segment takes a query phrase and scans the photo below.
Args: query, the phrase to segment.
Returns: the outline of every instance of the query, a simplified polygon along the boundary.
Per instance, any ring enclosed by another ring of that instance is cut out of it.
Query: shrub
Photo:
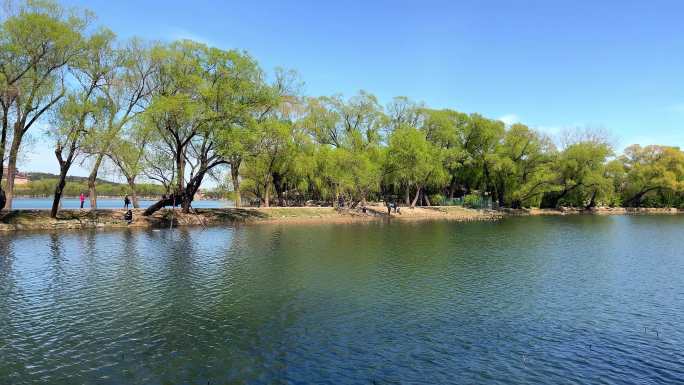
[[[473,208],[480,208],[482,204],[482,198],[477,194],[469,194],[464,197],[464,201],[463,205],[464,207]]]

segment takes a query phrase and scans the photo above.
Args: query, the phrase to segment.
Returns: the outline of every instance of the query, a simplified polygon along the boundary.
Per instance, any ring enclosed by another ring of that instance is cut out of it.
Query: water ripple
[[[13,234],[0,236],[0,384],[124,384],[209,383],[427,384],[438,383],[519,384],[538,383],[561,384],[684,384],[684,245],[681,239],[684,219],[677,217],[576,217],[572,218],[516,218],[496,223],[374,223],[327,226],[271,225],[225,228]]]

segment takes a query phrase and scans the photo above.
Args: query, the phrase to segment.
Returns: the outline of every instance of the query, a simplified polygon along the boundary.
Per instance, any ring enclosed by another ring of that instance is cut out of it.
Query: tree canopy
[[[374,94],[362,90],[348,97],[338,94],[326,96],[303,95],[300,77],[292,70],[264,71],[247,51],[221,49],[190,40],[167,42],[121,41],[109,29],[93,26],[91,12],[61,6],[57,2],[28,0],[14,5],[0,22],[0,158],[8,171],[0,191],[0,207],[11,207],[15,175],[24,137],[42,122],[60,168],[60,177],[54,183],[53,217],[57,212],[71,166],[77,162],[90,168],[87,186],[92,206],[96,208],[98,173],[103,166],[118,171],[136,205],[141,184],[157,183],[166,194],[159,202],[146,210],[147,215],[165,206],[178,205],[189,212],[194,198],[209,177],[230,190],[235,204],[302,205],[308,202],[332,206],[344,201],[352,207],[370,200],[399,200],[410,206],[444,204],[464,196],[488,198],[502,208],[617,205],[684,207],[684,153],[677,147],[632,145],[620,155],[600,131],[582,131],[558,141],[521,123],[511,125],[477,114],[448,109],[435,109],[404,96],[395,97],[384,106]]]

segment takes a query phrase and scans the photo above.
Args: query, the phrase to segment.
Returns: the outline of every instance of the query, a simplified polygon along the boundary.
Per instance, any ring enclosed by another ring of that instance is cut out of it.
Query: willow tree
[[[375,96],[361,90],[357,95],[345,100],[340,95],[308,99],[306,115],[301,124],[310,134],[316,143],[329,149],[322,152],[319,161],[331,162],[329,165],[321,165],[318,169],[332,171],[321,178],[330,182],[329,189],[335,191],[335,198],[342,194],[352,200],[354,205],[367,199],[370,194],[379,191],[381,176],[381,131],[387,124],[386,118]]]
[[[428,141],[424,132],[414,127],[404,125],[394,130],[390,136],[387,150],[386,165],[387,174],[398,183],[409,186],[415,185],[415,194],[410,204],[413,209],[419,201],[424,201],[430,206],[430,202],[424,190],[431,185],[441,186],[446,183],[447,175],[443,162],[441,150]]]
[[[260,101],[252,106],[251,116],[231,120],[221,131],[219,145],[221,155],[225,158],[230,170],[230,182],[232,186],[234,203],[236,207],[242,207],[241,168],[248,159],[255,161],[260,156],[269,156],[270,150],[277,148],[269,145],[264,139],[269,138],[273,139],[278,137],[277,130],[272,130],[279,125],[275,122],[288,124],[293,128],[294,122],[301,111],[301,102],[299,96],[301,83],[296,72],[278,68],[275,72],[275,76],[273,82],[267,86],[260,84],[255,90]],[[256,185],[262,185],[266,180],[262,180],[247,187],[254,192],[258,190],[260,194],[263,190]],[[252,167],[250,171],[253,175],[257,168]],[[276,174],[275,180],[279,179]]]
[[[502,141],[494,153],[490,155],[493,162],[492,170],[494,194],[500,206],[505,206],[517,208],[538,203],[542,195],[552,189],[554,181],[549,166],[553,158],[555,147],[549,138],[530,129],[522,124],[514,124],[506,130]]]
[[[227,164],[220,145],[223,133],[233,125],[248,125],[255,112],[271,101],[272,92],[264,82],[262,72],[255,61],[245,53],[236,51],[225,51],[184,39],[167,45],[160,45],[153,50],[152,57],[155,64],[153,78],[155,89],[150,107],[145,114],[145,119],[156,131],[161,142],[173,159],[175,180],[172,194],[149,207],[144,215],[150,215],[164,206],[180,204],[184,212],[189,212],[193,199],[204,178],[218,167]]]
[[[114,139],[111,145],[111,149],[106,155],[116,167],[124,178],[129,187],[132,203],[134,208],[139,208],[138,188],[136,180],[143,172],[145,165],[145,154],[150,151],[149,144],[154,136],[149,127],[139,123],[131,125],[122,135]],[[155,167],[163,167],[163,164],[155,164]]]
[[[236,207],[240,207],[243,205],[242,200],[242,196],[241,169],[245,160],[252,155],[259,153],[257,148],[260,143],[258,131],[255,127],[255,122],[251,121],[246,124],[232,125],[229,129],[222,131],[221,142],[222,153],[225,158],[230,169],[230,181],[233,193],[232,198]]]
[[[548,207],[557,207],[564,203],[574,206],[583,206],[589,203],[593,193],[604,188],[606,165],[607,160],[613,153],[611,146],[605,140],[600,139],[596,140],[584,140],[569,145],[560,152],[553,164],[553,170],[555,181],[554,191],[547,193],[541,205]]]
[[[0,23],[0,108],[2,112],[2,131],[0,135],[0,159],[5,160],[7,152],[7,141],[11,138],[7,160],[7,189],[5,193],[0,187],[0,208],[4,207],[11,208],[14,188],[14,180],[17,168],[17,162],[23,141],[30,129],[36,125],[66,94],[65,67],[83,50],[82,32],[87,26],[90,15],[84,12],[78,13],[73,10],[66,10],[55,2],[49,1],[26,1]],[[0,178],[4,172],[0,169]]]
[[[69,68],[70,80],[73,85],[67,96],[60,104],[55,114],[53,129],[49,131],[55,140],[55,155],[58,161],[60,170],[58,180],[55,187],[54,196],[51,212],[51,217],[56,218],[66,182],[67,175],[76,157],[87,142],[89,135],[102,121],[103,111],[107,103],[102,94],[98,92],[114,70],[107,58],[115,38],[113,32],[102,29],[88,38],[82,54],[78,55]]]
[[[490,156],[496,152],[505,131],[505,126],[503,122],[486,118],[478,114],[471,114],[467,122],[464,127],[464,145],[463,147],[472,163],[471,174],[471,180],[472,186],[479,187],[481,193],[488,192],[494,192],[492,176],[492,169],[495,158]]]
[[[99,92],[106,103],[102,111],[102,121],[97,130],[90,131],[90,145],[87,151],[91,158],[88,180],[89,197],[91,208],[97,209],[97,197],[96,182],[101,165],[107,156],[112,153],[114,144],[136,117],[146,109],[153,89],[153,84],[151,80],[153,69],[149,49],[137,40],[132,40],[122,47],[118,48],[111,45],[108,50],[102,50],[100,60],[112,69],[106,74],[103,84],[99,88]]]
[[[286,206],[284,194],[287,189],[287,184],[292,176],[292,172],[296,169],[298,142],[299,136],[296,131],[293,122],[285,120],[269,119],[259,124],[258,135],[258,142],[255,146],[255,150],[246,160],[244,174],[247,184],[245,188],[259,198],[263,207],[271,207],[271,197],[275,194],[278,206]]]
[[[398,128],[406,126],[414,127],[418,127],[424,119],[424,117],[422,113],[425,107],[422,103],[418,103],[404,96],[393,97],[391,102],[385,108],[387,119],[386,130],[388,135]]]
[[[150,131],[151,134],[143,152],[143,158],[140,166],[142,175],[151,181],[155,182],[162,185],[164,189],[164,195],[170,195],[174,187],[176,179],[174,162],[174,158],[165,143],[158,138],[156,131]]]
[[[473,164],[473,158],[465,149],[470,148],[474,135],[471,131],[466,131],[466,126],[469,120],[469,115],[449,109],[440,110],[424,109],[420,112],[423,117],[420,127],[425,133],[427,140],[442,150],[444,165],[449,177],[446,196],[453,199],[457,192],[461,192],[469,188],[468,176],[467,171]],[[406,202],[409,203],[409,192],[407,187],[406,194]]]
[[[625,174],[623,188],[624,204],[634,206],[640,206],[644,197],[649,194],[660,193],[667,191],[678,192],[684,191],[684,153],[677,147],[654,145],[645,146],[633,145],[625,149],[624,154],[620,159],[623,165]]]

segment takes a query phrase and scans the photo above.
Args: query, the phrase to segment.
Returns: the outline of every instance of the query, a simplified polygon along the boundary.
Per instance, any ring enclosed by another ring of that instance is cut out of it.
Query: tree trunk
[[[62,154],[63,148],[60,142],[58,141],[56,148],[54,152],[59,164],[60,172],[58,182],[55,188],[54,197],[50,215],[52,218],[56,218],[58,211],[62,208],[61,200],[66,182],[66,178],[73,161],[77,147],[77,141],[73,140],[70,144],[69,151],[66,159],[63,158]]]
[[[490,179],[488,165],[486,161],[484,161],[483,170],[483,184],[482,188],[481,195],[488,191],[489,179]]]
[[[625,203],[630,203],[634,205],[633,207],[640,207],[642,198],[649,192],[652,191],[659,189],[659,187],[650,187],[652,188],[647,188],[641,191],[636,194],[631,198],[625,201]]]
[[[591,197],[590,201],[586,207],[587,209],[592,208],[596,206],[596,202],[597,190],[594,190]]]
[[[336,209],[340,208],[339,204],[339,200],[340,196],[339,188],[336,184],[335,189],[335,193],[333,202],[332,206]]]
[[[183,213],[189,213],[191,208],[191,204],[193,201],[196,194],[199,190],[202,181],[204,176],[208,169],[203,170],[205,171],[198,171],[197,175],[193,176],[191,180],[187,184],[184,191],[184,198],[181,204],[183,209]]]
[[[428,194],[424,194],[424,199],[427,207],[428,206],[432,206],[430,201],[427,195]]]
[[[233,187],[234,195],[234,201],[235,207],[241,207],[242,205],[240,188],[239,173],[239,166],[234,167],[231,163],[231,175]]]
[[[17,152],[13,151],[10,151],[10,155],[7,164],[7,176],[5,176],[5,180],[6,184],[5,189],[5,208],[9,210],[12,208],[12,201],[14,198],[14,177],[17,172]]]
[[[274,188],[275,188],[277,200],[277,205],[281,207],[284,206],[283,193],[284,190],[283,181],[282,177],[280,173],[272,173],[272,179]]]
[[[184,148],[179,146],[179,150],[177,151],[176,158],[177,182],[176,181],[177,187],[177,194],[182,194],[184,189],[185,169],[185,160],[184,156],[185,150]]]
[[[3,106],[2,121],[2,126],[0,136],[0,181],[3,179],[4,167],[3,168],[4,163],[6,144],[7,134],[9,130],[8,113],[9,107]],[[5,207],[6,199],[5,192],[0,182],[0,211]]]
[[[421,188],[420,184],[417,188],[416,194],[413,200],[410,205],[411,208],[415,208],[417,202],[421,194]]]
[[[127,180],[129,187],[131,191],[131,199],[133,207],[134,208],[139,208],[139,200],[137,194],[135,182],[135,178],[127,178]]]
[[[411,201],[410,200],[410,184],[407,183],[406,185],[404,201],[407,206],[410,205]]]
[[[268,183],[265,188],[263,203],[264,201],[264,207],[270,207],[270,191],[271,183]]]
[[[177,188],[181,191],[159,201],[152,205],[144,211],[143,215],[147,217],[165,206],[180,204],[183,213],[189,213],[193,199],[198,190],[201,185],[204,175],[211,169],[204,164],[199,172],[189,180],[186,186],[180,184]]]
[[[182,197],[175,195],[169,195],[166,199],[162,199],[148,207],[143,213],[143,216],[147,216],[151,215],[155,212],[166,206],[172,206],[176,203],[181,201]]]
[[[12,209],[12,204],[14,192],[14,181],[17,167],[16,166],[18,153],[21,141],[21,135],[17,134],[13,139],[9,155],[8,164],[7,168],[8,172],[6,178],[6,186],[5,203],[4,208],[8,209]]]
[[[558,208],[559,206],[560,200],[565,197],[568,193],[572,192],[577,187],[581,186],[581,184],[576,184],[571,187],[567,187],[562,190],[561,193],[556,195],[552,196],[551,200],[551,204],[550,206],[554,208]]]
[[[449,187],[449,199],[453,199],[454,197],[455,192],[457,183],[456,178],[455,176],[452,176],[451,181]]]
[[[92,211],[97,209],[97,202],[96,181],[98,172],[105,153],[98,154],[90,174],[88,178],[89,198]]]
[[[181,206],[182,212],[186,214],[190,212],[190,208],[194,193],[192,197],[187,189],[182,200],[181,201]]]
[[[58,182],[55,188],[54,198],[51,209],[50,218],[56,218],[61,205],[61,199],[66,182],[66,177],[70,164],[65,164],[64,166],[60,166],[60,173]]]
[[[96,210],[97,208],[97,195],[95,182],[89,179],[88,182],[88,196],[90,204],[90,209],[92,210]]]
[[[505,195],[504,190],[503,188],[499,188],[498,190],[497,188],[497,198],[499,206],[502,207],[505,205]]]
[[[147,216],[151,215],[162,208],[168,206],[180,205],[184,213],[189,213],[192,198],[188,198],[187,194],[171,194],[166,199],[162,199],[153,204],[149,207],[143,212],[143,216]]]

